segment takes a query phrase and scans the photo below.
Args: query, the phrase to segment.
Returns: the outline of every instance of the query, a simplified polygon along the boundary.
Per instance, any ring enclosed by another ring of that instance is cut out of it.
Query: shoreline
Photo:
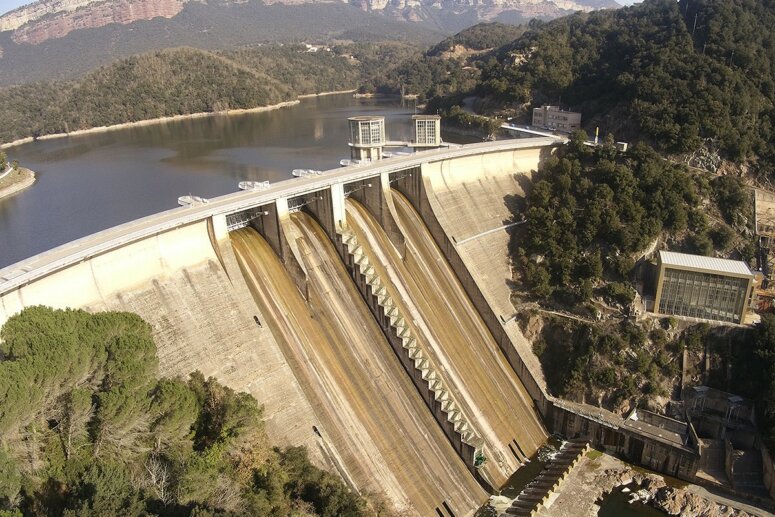
[[[354,89],[300,95],[294,100],[286,101],[271,105],[240,109],[235,109],[213,112],[203,112],[181,115],[176,115],[110,125],[72,131],[65,133],[54,133],[41,136],[37,138],[29,137],[24,138],[0,145],[0,149],[7,149],[36,141],[42,141],[89,134],[101,133],[129,128],[160,124],[177,121],[203,118],[221,115],[231,116],[270,111],[291,107],[300,104],[300,99],[350,93],[358,91]]]
[[[20,167],[20,171],[27,177],[18,182],[3,188],[0,188],[0,200],[11,196],[33,185],[36,180],[36,176],[34,172],[26,168]]]
[[[475,137],[479,138],[483,141],[485,141],[488,135],[484,134],[486,133],[480,129],[467,128],[461,127],[452,123],[447,124],[449,125],[444,126],[444,132],[452,133],[457,135]]]
[[[351,93],[357,92],[357,89],[350,89],[346,90],[342,90],[323,92],[312,94],[306,94],[298,95],[296,99],[301,99],[319,97]]]

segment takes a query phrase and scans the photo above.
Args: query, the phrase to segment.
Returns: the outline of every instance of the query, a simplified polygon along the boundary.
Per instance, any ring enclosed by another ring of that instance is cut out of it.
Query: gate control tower
[[[414,138],[413,147],[437,147],[441,146],[441,134],[440,123],[441,117],[437,115],[412,115],[414,130]]]
[[[383,148],[386,144],[385,127],[385,121],[383,116],[358,116],[348,118],[350,133],[350,139],[351,159],[363,162],[381,160],[383,153]]]

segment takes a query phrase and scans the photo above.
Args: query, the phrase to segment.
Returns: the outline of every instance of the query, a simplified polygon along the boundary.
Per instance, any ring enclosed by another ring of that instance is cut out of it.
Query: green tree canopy
[[[345,487],[340,479],[311,465],[304,449],[272,449],[264,431],[260,407],[251,395],[239,393],[195,371],[188,380],[158,378],[156,350],[149,326],[135,314],[112,312],[92,314],[81,311],[32,307],[9,319],[0,332],[0,512],[77,516],[127,515],[304,515],[304,508],[311,507],[320,515],[366,515],[365,501]]]

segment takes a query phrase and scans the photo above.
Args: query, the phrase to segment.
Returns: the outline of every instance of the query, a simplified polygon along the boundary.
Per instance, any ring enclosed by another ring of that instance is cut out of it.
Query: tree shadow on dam
[[[503,226],[512,225],[525,220],[527,207],[527,198],[534,184],[532,176],[534,172],[530,174],[518,173],[514,173],[512,177],[520,188],[522,192],[513,193],[509,193],[503,196],[503,202],[510,215],[508,219],[502,220]],[[522,234],[520,225],[509,226],[506,230],[510,237],[508,249],[509,257],[513,256],[519,244]],[[507,282],[510,289],[513,286]]]

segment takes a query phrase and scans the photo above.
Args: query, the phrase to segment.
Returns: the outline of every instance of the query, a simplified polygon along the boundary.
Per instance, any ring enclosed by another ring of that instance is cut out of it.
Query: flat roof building
[[[736,323],[743,323],[749,306],[753,288],[754,275],[745,262],[665,251],[660,251],[658,257],[658,267],[657,286],[654,307],[654,312],[664,314]]]
[[[533,109],[533,120],[532,125],[537,127],[567,132],[571,132],[581,128],[581,113],[563,110],[558,106],[553,106],[544,105],[544,106]]]

